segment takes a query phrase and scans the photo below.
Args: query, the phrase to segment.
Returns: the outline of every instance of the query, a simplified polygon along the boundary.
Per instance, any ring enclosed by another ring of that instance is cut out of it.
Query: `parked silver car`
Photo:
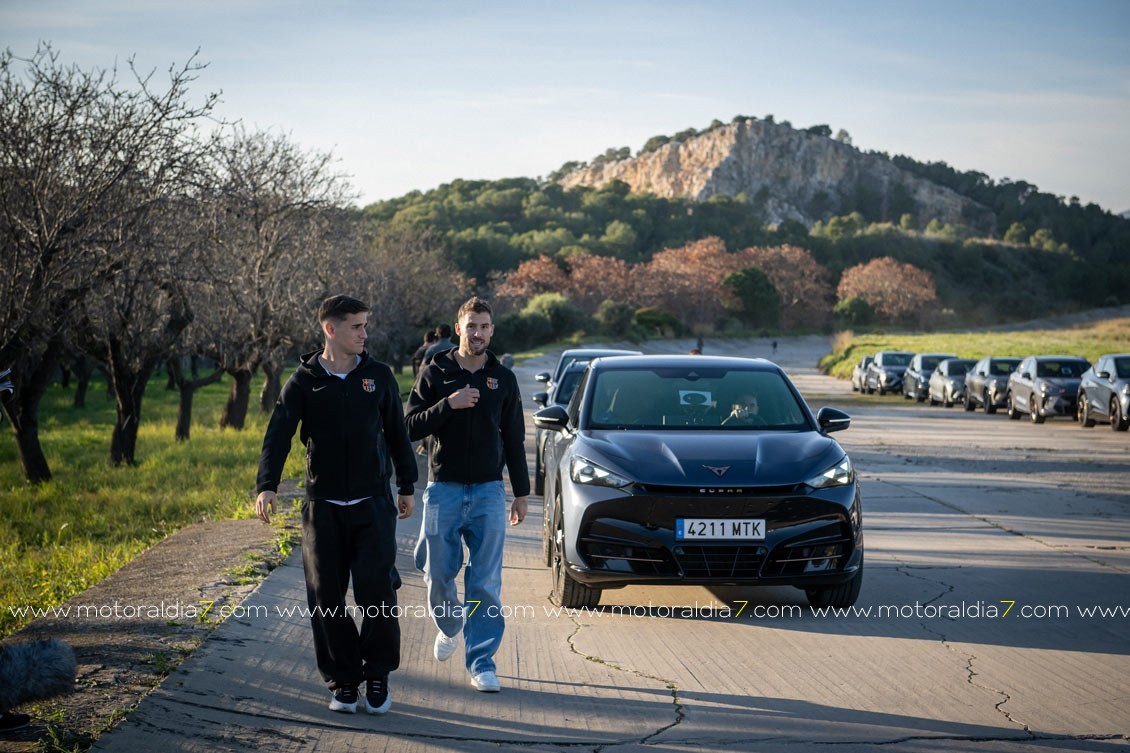
[[[1083,374],[1078,391],[1077,417],[1082,427],[1092,427],[1098,420],[1107,421],[1114,431],[1126,431],[1130,426],[1130,354],[1107,354],[1099,357],[1095,364]]]
[[[868,355],[861,358],[853,367],[851,379],[851,386],[853,391],[864,392],[864,381],[867,369],[874,360],[874,355]]]
[[[929,379],[928,396],[931,406],[940,403],[947,408],[952,407],[956,402],[964,400],[966,377],[967,371],[975,365],[975,359],[950,358],[944,360],[939,363]]]
[[[1071,356],[1028,356],[1009,377],[1007,403],[1009,419],[1018,419],[1026,413],[1033,423],[1043,423],[1047,417],[1059,415],[1075,416],[1078,391],[1082,375],[1091,365],[1083,358]]]

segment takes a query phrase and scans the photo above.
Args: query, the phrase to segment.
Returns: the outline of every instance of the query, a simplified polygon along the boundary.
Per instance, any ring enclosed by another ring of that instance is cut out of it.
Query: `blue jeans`
[[[438,629],[450,637],[463,631],[467,669],[473,675],[496,668],[493,657],[501,642],[504,628],[500,597],[503,550],[507,525],[507,514],[503,481],[473,484],[446,482],[429,482],[423,496],[424,510],[420,535],[415,551],[415,565],[424,573],[430,612]],[[470,554],[464,575],[464,601],[460,603],[456,579],[463,562],[463,545],[465,541]]]

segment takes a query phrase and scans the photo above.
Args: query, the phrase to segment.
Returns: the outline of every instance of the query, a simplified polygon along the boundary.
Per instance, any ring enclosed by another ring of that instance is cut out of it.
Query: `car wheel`
[[[1124,415],[1121,409],[1121,405],[1117,397],[1112,397],[1111,402],[1109,415],[1111,428],[1115,431],[1127,431],[1130,426],[1130,418]]]
[[[556,509],[559,509],[560,501],[558,497],[554,506],[543,503],[542,537],[543,539],[543,557],[545,566],[552,568],[555,554],[554,541],[554,535],[555,527],[552,522],[551,517]]]
[[[601,590],[588,587],[574,579],[568,572],[564,557],[564,532],[560,523],[556,526],[553,544],[554,548],[552,562],[553,577],[551,599],[554,603],[562,607],[575,609],[590,608],[596,607],[599,603],[601,595]]]
[[[963,400],[963,407],[966,412],[970,412],[974,411],[976,406],[973,403],[970,391],[967,389],[964,395]]]
[[[921,387],[916,387],[914,391],[913,396],[916,402],[921,403],[925,401],[927,396]]]
[[[1081,393],[1078,398],[1077,411],[1077,417],[1078,421],[1082,427],[1087,428],[1093,427],[1096,423],[1094,419],[1090,414],[1088,400],[1085,393]]]
[[[1021,417],[1021,413],[1017,408],[1012,394],[1009,392],[1006,397],[1007,405],[1007,415],[1010,420],[1017,420]]]
[[[886,393],[885,389],[880,385],[878,388],[878,394],[883,397]]]
[[[950,392],[947,387],[943,392],[943,396],[942,403],[943,407],[948,408],[952,408],[954,404],[954,401]]]
[[[817,608],[829,607],[838,608],[849,608],[857,601],[861,589],[863,576],[863,564],[861,560],[859,569],[851,580],[831,588],[805,589],[806,595],[811,606]]]
[[[1032,422],[1036,424],[1043,424],[1046,418],[1040,413],[1036,396],[1033,394],[1030,398],[1030,410],[1029,417]]]
[[[991,398],[989,391],[985,389],[983,396],[984,401],[983,404],[984,412],[989,415],[995,414],[997,409]]]

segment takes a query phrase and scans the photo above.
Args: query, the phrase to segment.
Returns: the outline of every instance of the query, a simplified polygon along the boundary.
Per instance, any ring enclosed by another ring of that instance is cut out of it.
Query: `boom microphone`
[[[55,639],[45,639],[32,641],[0,644],[0,710],[9,710],[25,703],[42,700],[68,693],[73,690],[76,673],[76,662],[73,650],[67,644]]]

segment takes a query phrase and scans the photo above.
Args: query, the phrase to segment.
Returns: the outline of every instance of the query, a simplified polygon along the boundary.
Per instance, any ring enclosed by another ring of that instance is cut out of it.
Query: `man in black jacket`
[[[418,474],[410,442],[406,433],[398,386],[389,367],[372,359],[364,350],[369,307],[358,300],[341,294],[323,301],[318,315],[326,341],[323,349],[303,356],[296,372],[285,384],[266,431],[258,471],[256,513],[266,523],[275,509],[276,492],[296,427],[301,424],[301,439],[306,448],[305,500],[302,506],[302,555],[318,667],[332,694],[330,710],[355,714],[358,703],[358,687],[365,682],[364,707],[369,713],[384,714],[391,705],[387,675],[399,666],[400,633],[394,584],[396,518],[409,518],[414,508],[413,487]],[[360,635],[344,601],[351,575],[357,610],[363,613]],[[397,502],[392,501],[390,480],[394,468],[398,487]]]
[[[492,312],[488,303],[473,297],[458,310],[456,329],[461,345],[435,355],[419,374],[405,412],[409,435],[414,440],[430,436],[429,481],[424,496],[424,518],[415,554],[417,567],[424,572],[431,614],[438,630],[434,646],[434,657],[443,662],[454,653],[460,633],[464,636],[466,665],[474,688],[484,692],[500,691],[494,658],[505,629],[500,600],[501,574],[507,515],[502,477],[503,465],[507,467],[514,498],[509,513],[510,526],[523,522],[530,488],[525,453],[523,412],[516,377],[486,349],[493,333]],[[464,541],[470,554],[464,577],[464,599],[461,604],[455,580],[462,565]]]

